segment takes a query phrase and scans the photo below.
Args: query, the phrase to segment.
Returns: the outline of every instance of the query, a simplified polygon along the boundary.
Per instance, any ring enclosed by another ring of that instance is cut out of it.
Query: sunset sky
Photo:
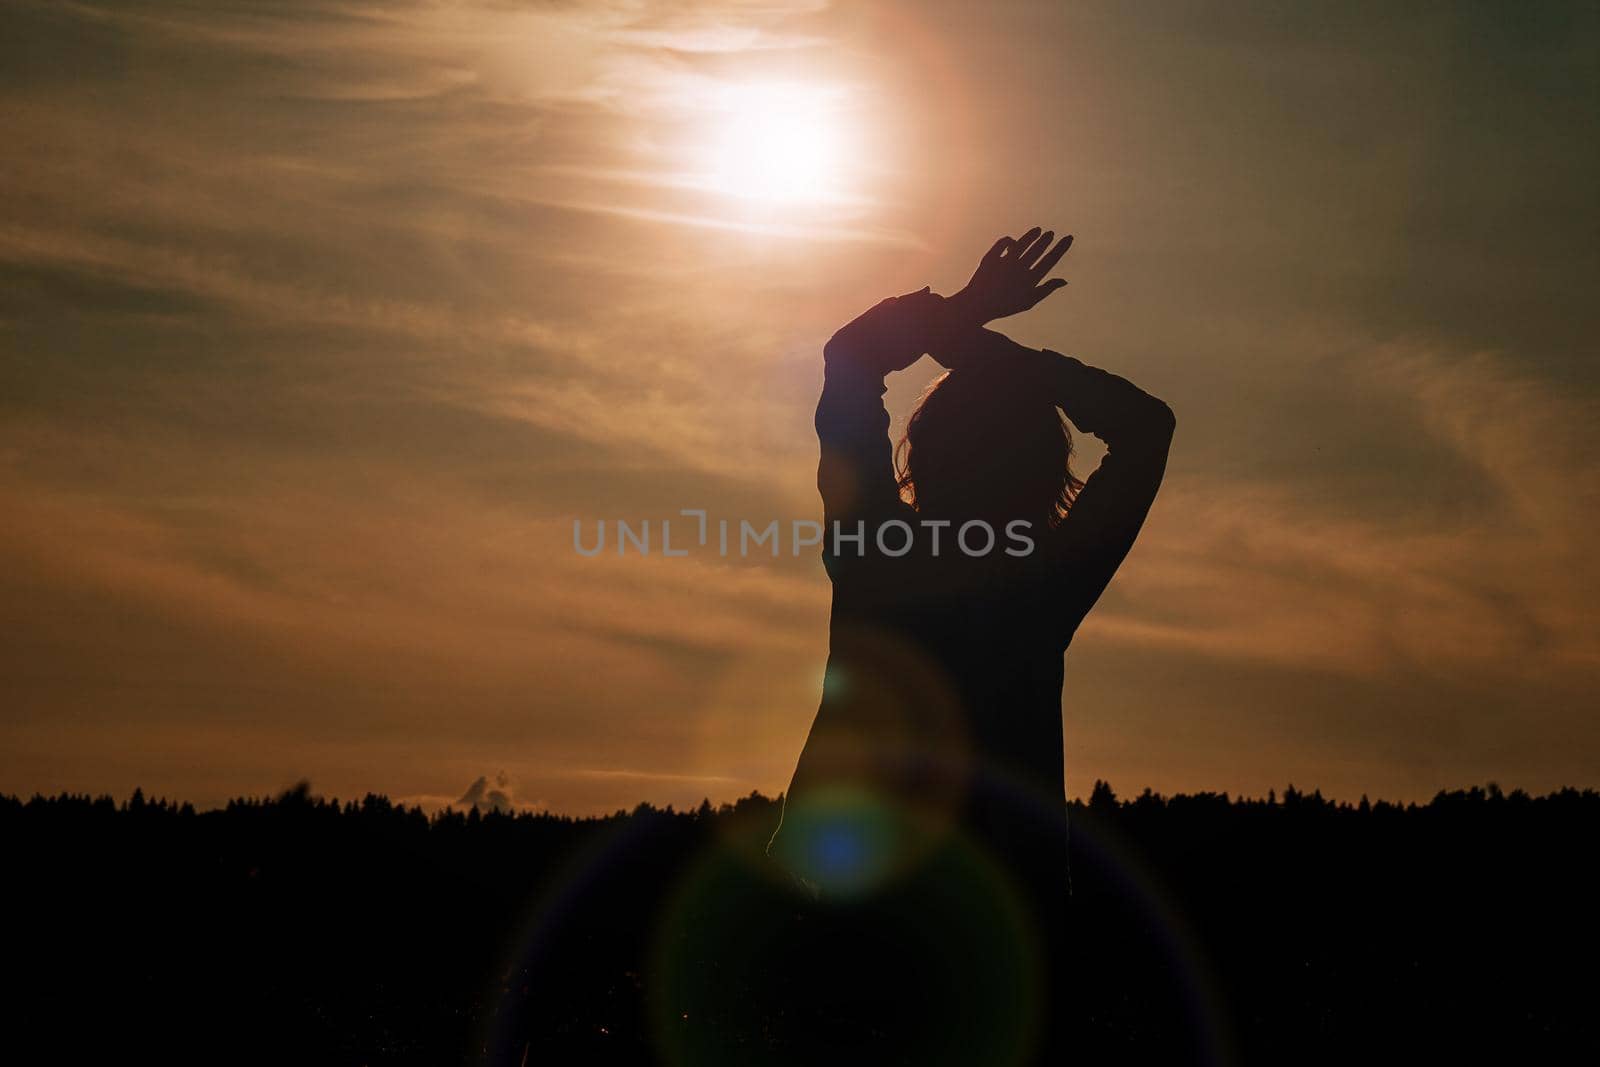
[[[1000,329],[1131,377],[1178,413],[1173,461],[1141,541],[1067,655],[1067,785],[1263,793],[1271,786],[1406,799],[1493,779],[1508,789],[1600,784],[1600,466],[1600,29],[1594,4],[1197,4],[898,2],[626,3],[10,2],[0,28],[0,793],[145,790],[208,805],[309,779],[317,792],[447,803],[485,775],[518,804],[578,813],[783,790],[817,706],[830,593],[819,558],[578,557],[572,521],[659,520],[696,506],[718,519],[819,519],[812,425],[824,341],[839,324],[891,292],[957,290],[995,237],[1039,224],[1076,235],[1062,294]],[[896,420],[936,368],[925,360],[890,382]]]

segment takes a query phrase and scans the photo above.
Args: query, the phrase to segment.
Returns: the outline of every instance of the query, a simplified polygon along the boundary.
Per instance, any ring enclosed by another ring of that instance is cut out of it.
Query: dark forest
[[[300,787],[271,800],[239,800],[212,812],[154,799],[71,796],[0,799],[0,836],[10,863],[5,881],[10,1028],[70,1062],[125,1060],[358,1064],[737,1063],[781,1052],[783,1027],[762,1011],[740,1009],[755,983],[805,980],[771,974],[773,953],[758,933],[784,905],[762,889],[760,848],[780,809],[761,795],[686,812],[643,805],[604,817],[403,808],[378,795],[340,803]],[[1212,794],[1119,798],[1102,782],[1070,811],[1076,956],[1072,1032],[1083,1061],[1142,1062],[1179,1046],[1200,1062],[1283,1063],[1474,1059],[1502,1051],[1512,1063],[1600,1051],[1595,1013],[1594,837],[1600,794],[1569,789],[1540,798],[1490,787],[1437,794],[1428,804],[1338,803],[1291,788],[1259,800]]]

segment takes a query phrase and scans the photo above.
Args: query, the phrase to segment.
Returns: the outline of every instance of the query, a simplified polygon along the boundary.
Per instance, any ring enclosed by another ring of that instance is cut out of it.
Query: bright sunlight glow
[[[709,182],[718,193],[754,200],[792,204],[821,204],[843,197],[843,171],[847,163],[836,100],[823,90],[791,85],[746,86],[728,90],[720,104],[708,159]]]

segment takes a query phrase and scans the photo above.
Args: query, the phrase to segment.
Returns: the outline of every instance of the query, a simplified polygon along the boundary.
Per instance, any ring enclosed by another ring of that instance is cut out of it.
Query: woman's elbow
[[[1162,440],[1170,442],[1175,432],[1176,418],[1172,409],[1165,401],[1151,397],[1146,419],[1148,430],[1152,437],[1159,436]]]

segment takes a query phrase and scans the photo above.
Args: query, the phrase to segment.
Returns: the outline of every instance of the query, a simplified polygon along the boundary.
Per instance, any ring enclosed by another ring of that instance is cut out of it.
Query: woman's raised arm
[[[966,287],[942,305],[931,351],[935,358],[958,373],[970,365],[1014,377],[1034,395],[1050,398],[1077,427],[1102,439],[1108,452],[1076,497],[1066,519],[1046,542],[1052,575],[1063,603],[1062,632],[1064,644],[1102,593],[1135,541],[1163,478],[1176,421],[1170,407],[1125,379],[1054,352],[1030,349],[984,327],[986,323],[1033,307],[1067,282],[1045,278],[1072,245],[1071,234],[1051,248],[1053,233],[1034,228],[1017,239],[1001,238],[983,259]]]
[[[836,520],[853,528],[856,521],[885,517],[901,509],[888,436],[889,416],[883,404],[886,374],[908,367],[925,353],[941,299],[926,289],[903,296],[888,298],[840,329],[825,346],[825,380],[814,420],[821,448],[818,476],[828,540]]]

